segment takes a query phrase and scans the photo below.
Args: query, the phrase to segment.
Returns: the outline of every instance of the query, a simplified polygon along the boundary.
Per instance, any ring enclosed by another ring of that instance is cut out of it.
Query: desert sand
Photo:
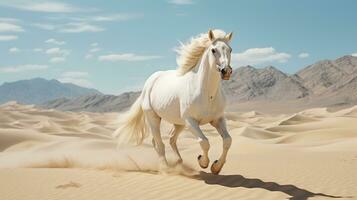
[[[177,141],[184,160],[184,165],[175,166],[168,172],[158,172],[157,156],[148,138],[142,146],[136,147],[117,148],[116,143],[111,136],[117,126],[118,113],[64,112],[40,109],[33,106],[21,105],[11,102],[0,106],[0,199],[8,200],[17,199],[29,200],[56,199],[213,199],[357,199],[357,107],[331,112],[324,108],[310,109],[291,114],[270,114],[253,111],[242,113],[230,112],[226,114],[230,131],[233,141],[226,164],[219,175],[211,175],[209,169],[200,169],[196,161],[200,149],[199,144],[186,129]],[[211,161],[217,159],[221,151],[221,138],[213,128],[207,125],[203,128],[211,143],[210,156]],[[163,123],[162,133],[166,146],[169,162],[173,163],[173,155],[168,143],[167,134],[171,126]]]

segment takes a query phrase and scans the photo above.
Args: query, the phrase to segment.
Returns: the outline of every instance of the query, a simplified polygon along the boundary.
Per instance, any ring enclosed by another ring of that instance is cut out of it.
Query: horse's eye
[[[217,52],[216,51],[215,49],[211,49],[211,50],[213,54]]]

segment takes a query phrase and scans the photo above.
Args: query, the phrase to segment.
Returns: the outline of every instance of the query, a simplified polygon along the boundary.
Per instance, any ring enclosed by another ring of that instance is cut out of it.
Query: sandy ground
[[[294,114],[278,114],[270,115],[252,111],[245,113],[227,113],[228,123],[233,142],[227,161],[220,175],[211,175],[208,169],[201,170],[196,161],[200,148],[197,142],[187,130],[179,138],[178,145],[184,160],[184,165],[173,167],[169,173],[157,172],[157,155],[150,143],[149,137],[143,146],[117,149],[115,141],[110,137],[117,125],[117,113],[77,113],[38,109],[31,106],[19,105],[13,102],[0,106],[0,199],[8,200],[17,199],[31,200],[54,199],[213,199],[357,199],[357,106],[335,112],[329,112],[323,108],[310,109]],[[209,138],[211,145],[210,156],[211,160],[217,159],[221,151],[222,141],[214,129],[209,126],[203,126],[204,131]],[[162,125],[162,134],[167,145],[167,132],[171,127],[167,124]],[[169,162],[173,163],[172,150],[166,145]]]

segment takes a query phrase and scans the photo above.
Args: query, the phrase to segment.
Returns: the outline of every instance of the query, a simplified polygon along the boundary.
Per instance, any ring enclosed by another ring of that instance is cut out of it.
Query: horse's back
[[[171,70],[169,71],[163,71],[157,72],[150,76],[145,85],[145,90],[144,102],[143,106],[144,110],[152,110],[158,115],[165,120],[171,123],[178,124],[184,124],[184,122],[180,116],[180,101],[179,99],[180,87],[182,87],[180,80],[182,77],[178,76],[176,70]]]

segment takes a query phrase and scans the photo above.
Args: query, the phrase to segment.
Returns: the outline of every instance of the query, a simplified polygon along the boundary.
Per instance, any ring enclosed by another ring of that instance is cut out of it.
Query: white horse
[[[177,61],[179,66],[177,70],[161,71],[155,73],[149,77],[144,86],[141,94],[126,114],[122,117],[122,121],[119,128],[115,131],[114,136],[119,136],[118,140],[119,144],[128,143],[135,143],[139,145],[147,135],[147,127],[149,127],[153,136],[153,145],[158,154],[161,165],[161,167],[167,167],[167,161],[165,155],[165,149],[160,132],[160,123],[162,119],[174,124],[174,128],[170,135],[170,144],[177,157],[177,163],[182,163],[182,159],[176,144],[177,138],[186,125],[197,138],[204,154],[198,156],[199,165],[203,168],[207,168],[209,164],[209,160],[208,153],[210,146],[209,142],[200,128],[200,125],[209,123],[216,128],[223,140],[223,152],[218,160],[213,163],[211,167],[211,173],[218,174],[222,168],[226,160],[227,153],[231,145],[232,140],[227,130],[224,116],[225,98],[221,90],[221,79],[228,80],[232,72],[230,65],[231,54],[232,48],[228,45],[232,37],[232,33],[227,34],[220,30],[209,30],[209,32],[192,38],[190,42],[182,45],[177,51],[179,55]]]

